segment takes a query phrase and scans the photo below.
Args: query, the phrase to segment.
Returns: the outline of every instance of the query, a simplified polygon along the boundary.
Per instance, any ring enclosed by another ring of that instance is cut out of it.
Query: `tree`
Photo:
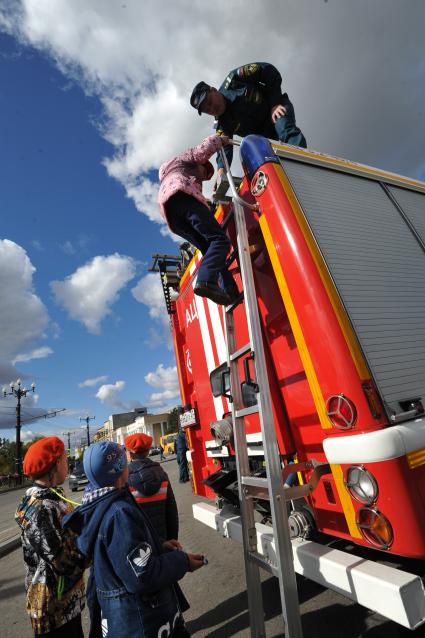
[[[168,413],[166,433],[173,433],[178,431],[179,427],[179,406],[176,406]]]
[[[15,473],[16,467],[16,441],[10,441],[5,438],[0,438],[0,474],[11,474]],[[30,441],[22,445],[22,457],[23,459],[30,445],[40,439],[45,437],[37,436]]]

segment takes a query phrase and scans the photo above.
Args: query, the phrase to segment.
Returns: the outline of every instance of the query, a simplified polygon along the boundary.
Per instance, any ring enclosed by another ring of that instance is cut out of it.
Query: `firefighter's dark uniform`
[[[186,458],[187,446],[185,434],[182,430],[180,430],[175,442],[175,451],[179,468],[179,482],[184,483],[189,481],[188,463]]]
[[[235,134],[243,137],[249,134],[257,134],[289,144],[306,148],[306,141],[301,131],[296,125],[294,108],[286,92],[282,96],[281,87],[282,78],[279,72],[272,64],[256,62],[236,68],[230,72],[218,90],[226,98],[226,111],[216,119],[216,126],[217,132],[231,137]],[[271,108],[280,104],[286,108],[286,114],[273,123],[271,117]],[[233,154],[232,145],[223,147],[230,165]],[[221,158],[218,155],[217,164],[219,168],[223,166]]]

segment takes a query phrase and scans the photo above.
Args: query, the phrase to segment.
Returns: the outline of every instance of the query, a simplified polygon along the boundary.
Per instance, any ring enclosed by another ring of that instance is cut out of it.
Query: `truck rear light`
[[[388,549],[393,541],[393,531],[391,525],[385,516],[375,508],[364,507],[358,510],[356,518],[356,522],[360,532],[365,540],[378,549]]]
[[[362,466],[353,466],[347,469],[345,484],[346,488],[354,499],[366,505],[370,505],[377,499],[378,493],[378,488],[377,481],[371,473]]]
[[[354,426],[357,418],[357,411],[353,402],[341,393],[337,395],[333,395],[328,398],[326,406],[327,408],[327,415],[331,421],[334,427],[341,429],[349,429]]]

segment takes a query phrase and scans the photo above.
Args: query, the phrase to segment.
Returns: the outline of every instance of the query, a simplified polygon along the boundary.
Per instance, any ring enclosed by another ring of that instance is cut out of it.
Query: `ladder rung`
[[[244,297],[244,293],[242,291],[238,297],[237,297],[235,301],[230,304],[230,305],[225,307],[225,312],[229,314],[230,313],[232,313],[235,308],[243,301]]]
[[[247,476],[243,476],[241,477],[241,481],[242,485],[252,486],[266,488],[264,489],[268,489],[268,483],[267,478],[248,475]]]
[[[235,413],[236,418],[244,417],[245,416],[259,412],[259,408],[258,405],[257,405],[246,408],[240,409],[241,410],[236,410]]]
[[[256,477],[248,475],[241,478],[242,489],[243,495],[247,498],[257,498],[265,500],[270,500],[269,490],[268,486],[268,482],[266,478]]]
[[[250,551],[248,555],[250,561],[256,564],[260,567],[273,574],[274,576],[279,577],[277,566],[262,555],[257,552]]]
[[[251,351],[252,350],[251,343],[249,342],[243,346],[239,349],[230,355],[230,360],[233,361],[237,359],[243,355],[244,354]]]

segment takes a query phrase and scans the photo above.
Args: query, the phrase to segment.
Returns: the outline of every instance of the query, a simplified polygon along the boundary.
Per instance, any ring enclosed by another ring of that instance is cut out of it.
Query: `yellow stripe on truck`
[[[289,290],[277,253],[266,218],[263,214],[259,219],[259,222],[268,252],[282,298],[300,355],[322,428],[327,429],[332,427],[327,417],[325,404],[314,367],[307,347]],[[332,473],[350,534],[355,538],[361,537],[355,521],[355,512],[351,499],[344,486],[342,469],[340,465],[331,465]]]

